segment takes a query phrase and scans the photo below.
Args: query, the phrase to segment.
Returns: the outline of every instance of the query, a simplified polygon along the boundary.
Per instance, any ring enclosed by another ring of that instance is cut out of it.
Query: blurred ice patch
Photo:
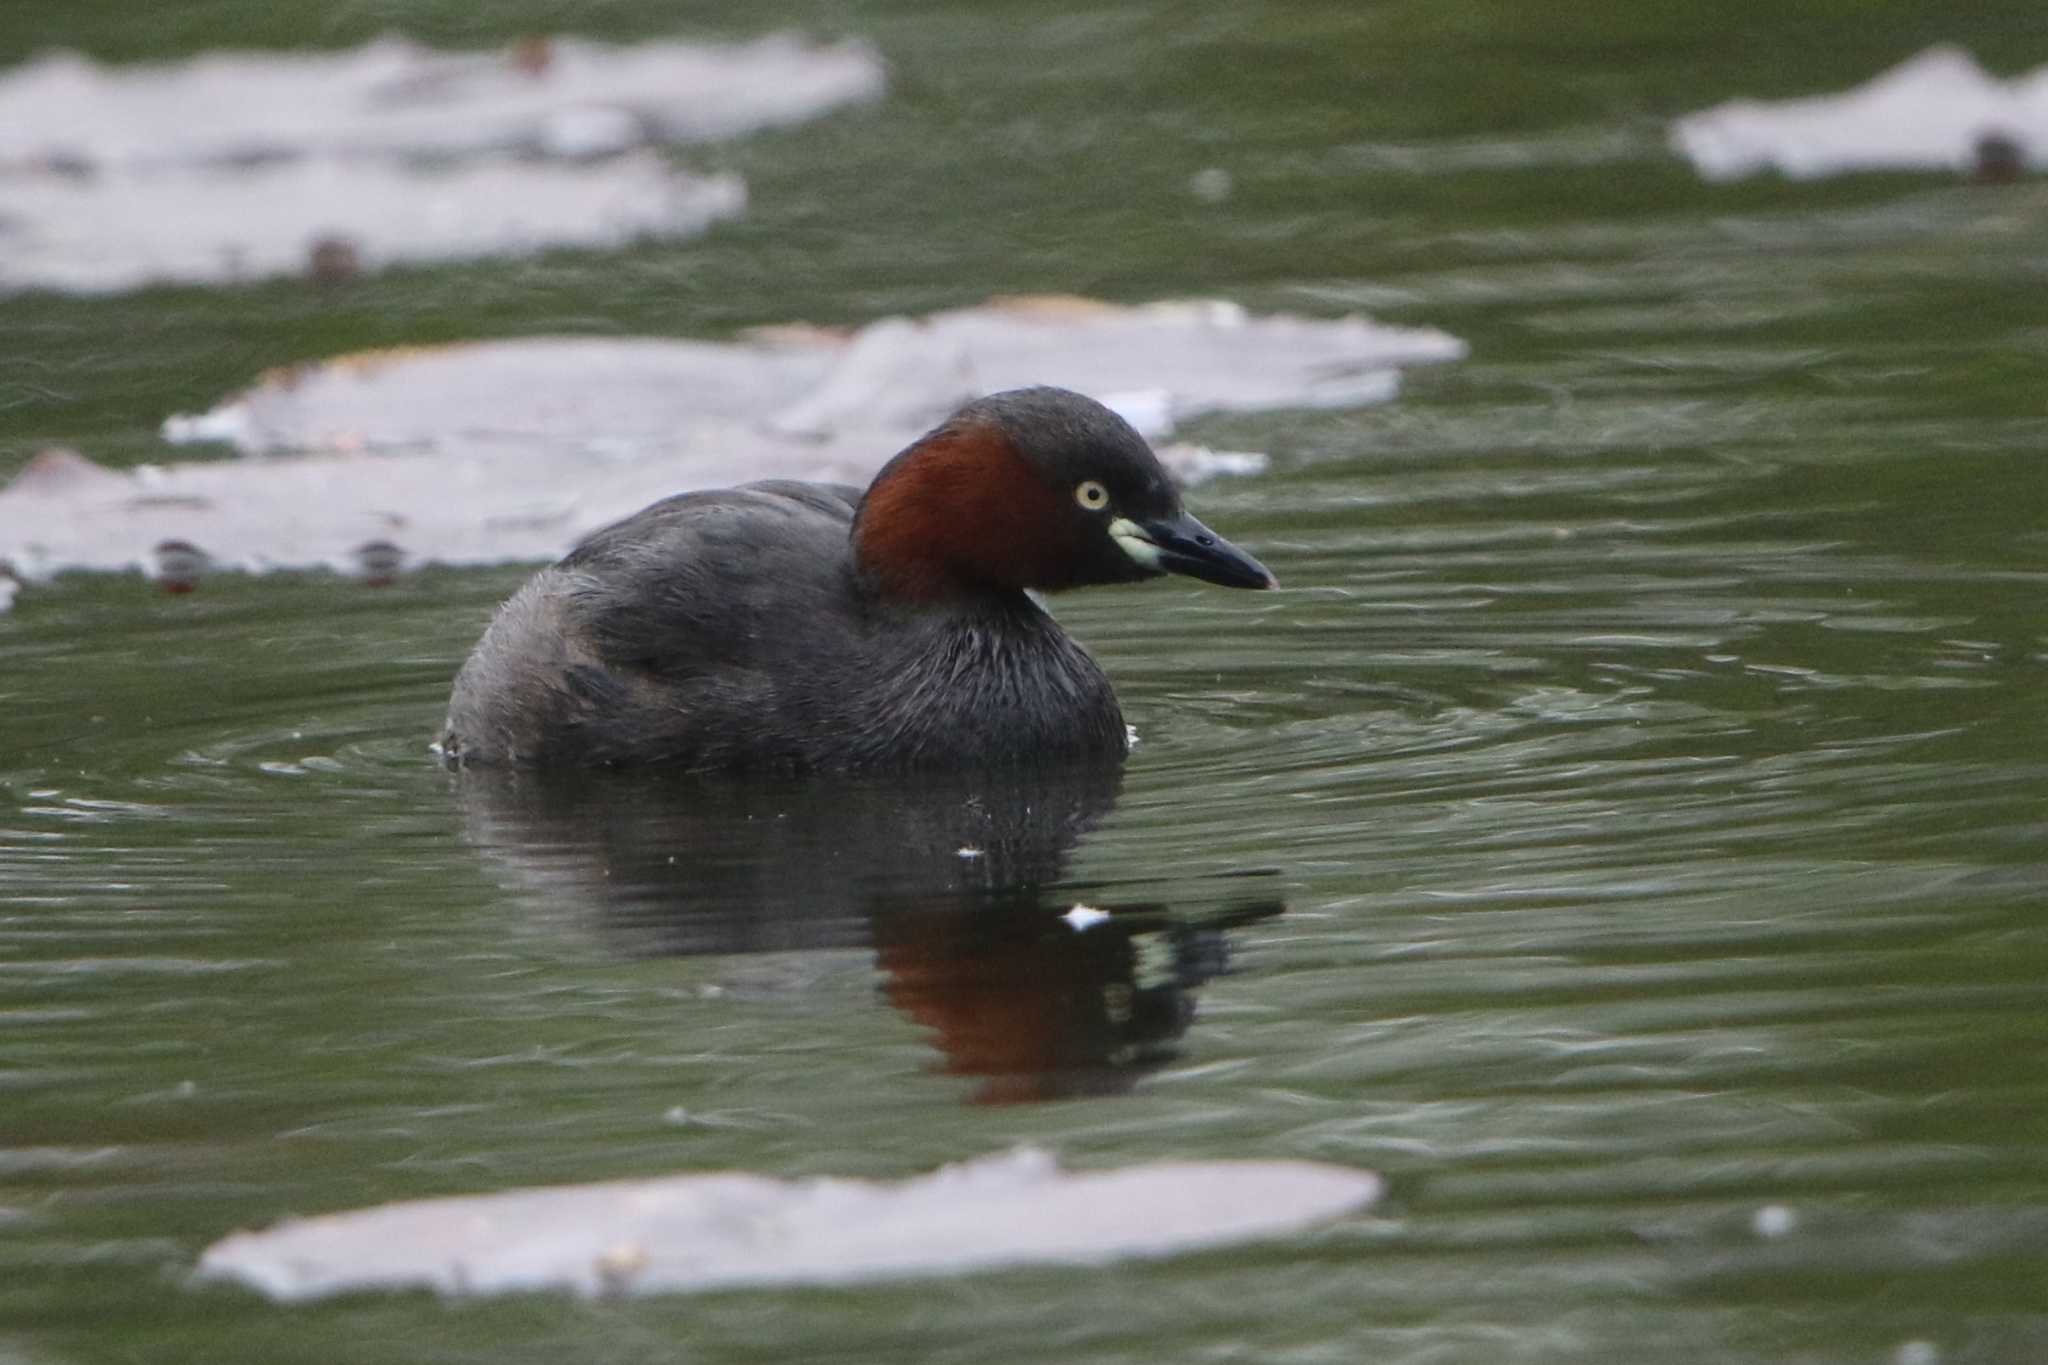
[[[1367,1170],[1296,1161],[1162,1162],[1096,1171],[1065,1172],[1043,1153],[1027,1149],[892,1183],[826,1178],[791,1181],[744,1173],[688,1175],[428,1200],[286,1222],[267,1231],[236,1233],[209,1247],[198,1265],[201,1278],[235,1280],[276,1300],[295,1301],[366,1289],[430,1288],[448,1296],[565,1289],[587,1296],[775,1285],[833,1285],[1046,1264],[1094,1265],[1281,1236],[1370,1206],[1380,1196],[1380,1180]]]
[[[521,256],[556,247],[614,248],[643,239],[692,235],[745,209],[745,186],[736,176],[698,177],[671,170],[655,152],[642,152],[591,164],[532,163],[500,158],[433,169],[413,169],[376,161],[319,159],[250,168],[156,169],[108,177],[0,177],[0,290],[46,288],[81,293],[116,292],[155,283],[233,283],[287,274],[337,280],[397,263]]]
[[[704,141],[799,121],[882,93],[885,72],[876,54],[860,44],[810,45],[786,35],[733,46],[656,42],[622,48],[567,39],[529,39],[500,54],[440,53],[389,37],[342,53],[212,54],[165,66],[105,67],[70,52],[44,56],[0,77],[0,292],[32,288],[109,293],[153,283],[232,283],[290,273],[331,281],[390,264],[525,254],[551,247],[613,248],[643,238],[691,235],[745,208],[745,188],[735,176],[699,178],[674,170],[647,144]]]
[[[2048,66],[2005,82],[1988,75],[1964,50],[1943,44],[1929,49],[1864,84],[1839,94],[1775,102],[1737,99],[1679,119],[1671,130],[1671,142],[1707,180],[1726,181],[1774,169],[1793,179],[1812,179],[1850,171],[1886,169],[1955,170],[1999,180],[2048,163]]]
[[[1401,367],[1462,359],[1465,343],[1436,329],[1388,326],[1357,316],[1332,319],[1250,314],[1226,300],[1188,300],[1128,306],[1069,296],[1000,297],[983,306],[881,320],[850,332],[797,325],[759,329],[732,343],[639,339],[543,338],[378,352],[280,371],[206,414],[168,418],[162,434],[172,442],[227,440],[243,453],[396,450],[460,454],[502,452],[507,445],[537,442],[623,456],[697,428],[745,427],[759,440],[827,443],[843,432],[917,435],[973,396],[1033,384],[1059,385],[1094,394],[1152,438],[1206,412],[1359,406],[1395,396]]]
[[[1384,326],[1362,318],[1257,317],[1217,300],[1124,306],[1065,297],[1008,299],[919,318],[887,318],[851,333],[803,326],[767,328],[728,343],[651,339],[537,338],[376,352],[278,371],[206,413],[168,418],[162,434],[171,442],[223,442],[262,460],[183,463],[121,475],[75,455],[40,457],[0,494],[0,558],[29,580],[70,569],[147,567],[152,547],[171,539],[201,548],[215,567],[249,570],[325,566],[356,573],[367,544],[407,565],[548,560],[594,529],[674,492],[773,477],[866,483],[884,461],[970,397],[1040,382],[1083,390],[1117,406],[1157,440],[1200,413],[1359,405],[1393,396],[1402,366],[1459,359],[1464,343],[1438,330]],[[1183,480],[1258,470],[1263,457],[1165,442],[1160,455]]]
[[[662,41],[619,47],[567,38],[529,38],[502,52],[439,52],[393,36],[340,52],[214,53],[167,65],[105,66],[72,52],[46,54],[0,77],[0,168],[59,167],[94,173],[343,154],[450,157],[509,150],[555,154],[613,152],[638,143],[710,141],[804,121],[842,105],[880,97],[886,79],[881,59],[862,44],[813,45],[786,33],[739,45]]]

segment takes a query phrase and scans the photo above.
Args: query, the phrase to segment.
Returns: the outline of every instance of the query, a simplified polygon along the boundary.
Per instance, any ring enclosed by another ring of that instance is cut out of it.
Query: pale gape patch
[[[1148,538],[1139,526],[1127,519],[1119,517],[1111,521],[1107,529],[1114,542],[1135,562],[1148,569],[1158,569],[1160,565],[1160,548]]]

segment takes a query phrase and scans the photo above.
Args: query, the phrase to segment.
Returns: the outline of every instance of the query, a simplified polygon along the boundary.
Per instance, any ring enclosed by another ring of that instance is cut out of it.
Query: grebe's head
[[[1050,591],[1178,573],[1230,587],[1271,588],[1277,581],[1263,566],[1188,514],[1171,479],[1143,438],[1112,410],[1080,394],[1057,388],[1039,387],[1003,392],[973,402],[889,461],[861,501],[852,532],[856,562],[882,593],[910,600],[932,600],[980,590],[1025,588]]]

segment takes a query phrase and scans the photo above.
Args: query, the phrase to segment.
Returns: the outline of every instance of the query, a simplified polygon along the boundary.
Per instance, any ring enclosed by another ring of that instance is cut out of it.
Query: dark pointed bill
[[[1277,579],[1258,561],[1212,531],[1191,515],[1184,513],[1176,517],[1134,522],[1120,519],[1110,527],[1113,538],[1133,560],[1149,568],[1185,575],[1227,587],[1266,589],[1277,587]]]

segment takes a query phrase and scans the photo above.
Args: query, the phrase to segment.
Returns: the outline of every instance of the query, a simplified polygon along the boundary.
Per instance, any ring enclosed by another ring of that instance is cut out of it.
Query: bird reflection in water
[[[1279,900],[1234,894],[1195,914],[1060,883],[1070,850],[1115,804],[1121,771],[1092,766],[1025,773],[820,781],[713,779],[662,774],[468,770],[453,777],[470,840],[522,887],[587,915],[612,948],[635,956],[706,955],[871,946],[883,975],[883,998],[933,1034],[948,1073],[981,1078],[974,1101],[1000,1103],[1120,1092],[1169,1059],[1192,1021],[1196,988],[1229,969],[1227,930],[1282,913]]]

